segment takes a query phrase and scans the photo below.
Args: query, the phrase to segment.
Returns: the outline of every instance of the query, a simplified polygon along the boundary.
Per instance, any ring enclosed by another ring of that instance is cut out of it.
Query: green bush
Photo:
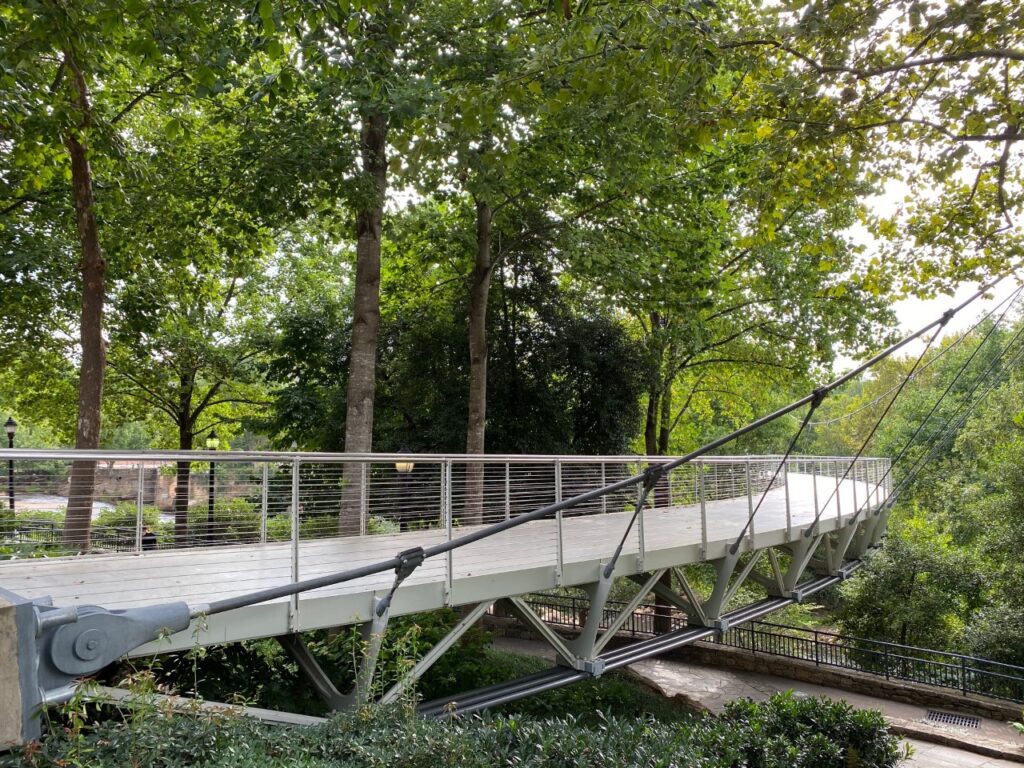
[[[11,756],[11,766],[89,765],[94,768],[131,765],[278,768],[389,768],[486,767],[497,765],[603,768],[610,766],[672,766],[710,768],[851,768],[892,768],[903,759],[897,739],[888,733],[880,716],[824,700],[798,701],[784,695],[761,704],[736,704],[723,719],[706,716],[688,722],[662,723],[650,719],[605,715],[590,726],[569,713],[546,719],[492,715],[443,721],[421,718],[402,707],[370,708],[336,717],[321,726],[288,729],[266,726],[252,720],[222,715],[197,714],[166,716],[155,710],[138,714],[129,723],[112,721],[85,725],[81,709],[70,713],[68,726],[52,728],[42,742],[17,749]]]
[[[97,516],[93,522],[94,526],[101,527],[124,528],[134,530],[136,525],[137,517],[137,507],[134,502],[122,501],[112,508],[103,509]],[[156,506],[143,506],[143,524],[154,529],[161,524],[160,511]]]
[[[107,682],[116,683],[140,671],[150,671],[163,687],[215,701],[243,700],[256,706],[321,716],[327,711],[324,703],[314,694],[288,653],[272,638],[193,649],[189,652],[163,655],[148,663],[132,662],[110,671]],[[454,611],[443,610],[391,619],[379,658],[375,680],[379,693],[396,683],[414,661],[439,642],[460,619]],[[490,637],[477,626],[465,634],[457,646],[440,658],[420,681],[417,690],[426,699],[473,689],[481,679],[496,681],[503,678],[486,677]],[[336,632],[318,631],[305,634],[304,638],[311,652],[340,690],[344,691],[353,686],[357,664],[364,652],[363,642],[356,626]]]

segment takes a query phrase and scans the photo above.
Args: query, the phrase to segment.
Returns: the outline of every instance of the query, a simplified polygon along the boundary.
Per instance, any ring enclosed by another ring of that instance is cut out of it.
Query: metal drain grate
[[[980,718],[972,716],[945,712],[933,710],[928,710],[927,714],[925,719],[932,722],[970,728],[980,728]]]

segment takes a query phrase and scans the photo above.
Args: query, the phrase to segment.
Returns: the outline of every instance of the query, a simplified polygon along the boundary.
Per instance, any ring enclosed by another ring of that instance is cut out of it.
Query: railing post
[[[261,476],[261,506],[260,529],[260,543],[267,543],[267,530],[269,503],[269,463],[265,461],[262,465]]]
[[[703,561],[707,555],[707,518],[706,501],[705,472],[705,463],[702,459],[698,464],[699,480],[699,495],[701,526],[701,535],[700,558]]]
[[[837,511],[837,526],[841,524],[841,503],[840,499],[841,495],[840,486],[840,478],[842,473],[840,470],[839,462],[838,460],[834,462],[835,472],[835,496]]]
[[[858,503],[857,490],[858,480],[857,476],[858,472],[857,462],[854,460],[852,469],[853,479],[852,491],[853,499],[853,508],[852,513],[856,515],[859,508]]]
[[[819,634],[817,630],[813,630],[813,639],[814,661],[816,666],[820,666],[820,657],[819,638]]]
[[[747,492],[748,508],[749,530],[749,537],[752,552],[755,548],[754,512],[753,507],[753,492],[751,484],[751,463],[748,455],[745,459],[745,481]]]
[[[968,688],[967,661],[965,657],[961,657],[961,665],[960,669],[961,673],[961,687],[963,695],[968,695],[969,686]]]
[[[820,513],[817,482],[818,470],[817,462],[811,462],[812,485],[812,489],[814,512],[814,519],[817,519]]]
[[[785,503],[786,523],[786,533],[785,540],[788,542],[792,540],[792,521],[791,508],[790,491],[788,479],[788,467],[789,463],[788,460],[783,463],[783,469],[782,473],[783,477]]]
[[[602,487],[606,486],[606,471],[605,462],[602,461],[600,465],[601,478],[600,481]],[[607,494],[603,494],[601,497],[601,508],[602,514],[607,514]]]
[[[363,461],[360,465],[360,497],[359,501],[360,507],[360,535],[367,535],[368,531],[368,508],[369,504],[368,483],[368,462]]]
[[[507,460],[505,463],[505,518],[506,520],[510,519],[511,513],[511,499],[510,476],[510,464]]]
[[[645,548],[644,510],[641,506],[637,521],[638,549],[638,559],[637,572],[641,574],[644,570]],[[638,485],[637,505],[640,505],[643,498],[643,485]],[[651,492],[653,494],[653,488]]]
[[[890,676],[889,669],[889,649],[887,645],[883,647],[884,654],[883,658],[885,679],[889,680]]]
[[[300,461],[297,457],[293,459],[292,468],[291,508],[292,512],[291,519],[291,576],[292,584],[299,581],[299,541],[300,537],[299,502],[300,495],[299,490]],[[299,596],[297,594],[290,597],[289,623],[291,631],[298,631]]]
[[[557,559],[555,575],[555,586],[561,586],[564,560],[563,543],[563,514],[561,509],[556,512],[556,555]],[[562,500],[562,482],[561,463],[560,459],[555,459],[554,467],[555,473],[555,502],[559,504]]]
[[[139,463],[137,479],[137,501],[136,514],[135,537],[135,551],[142,552],[142,532],[144,525],[144,464],[141,460]]]
[[[442,512],[446,533],[446,539],[450,542],[453,536],[452,472],[452,459],[446,459],[442,465]],[[453,551],[449,550],[446,554],[446,577],[444,601],[449,607],[452,603],[453,577]]]

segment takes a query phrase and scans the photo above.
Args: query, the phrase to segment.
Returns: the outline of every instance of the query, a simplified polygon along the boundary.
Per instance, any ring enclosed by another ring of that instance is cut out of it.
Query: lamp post
[[[215,489],[216,462],[211,459],[208,481],[208,509],[206,538],[208,542],[212,542],[213,534],[214,503]],[[211,430],[206,440],[206,448],[211,451],[217,451],[219,444],[219,439],[215,430]]]
[[[415,466],[414,462],[408,459],[398,459],[395,463],[395,469],[400,478],[400,503],[403,508],[400,513],[399,518],[399,522],[400,530],[404,529],[408,529],[408,524],[407,513],[405,509],[408,495],[408,478]],[[404,454],[409,453],[408,449],[403,447],[397,453]]]
[[[15,508],[14,471],[14,463],[13,458],[9,458],[8,463],[8,494],[9,508],[13,516]],[[14,444],[14,439],[17,428],[17,422],[10,416],[5,423],[4,428],[7,435],[9,448],[13,450]]]

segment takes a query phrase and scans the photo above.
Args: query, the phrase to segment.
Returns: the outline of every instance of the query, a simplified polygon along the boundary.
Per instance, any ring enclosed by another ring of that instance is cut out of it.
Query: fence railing
[[[1024,704],[1024,668],[970,656],[842,635],[830,632],[759,621],[754,621],[727,629],[716,642],[756,653],[785,657],[827,666],[867,673],[890,679],[911,682],[1016,702]],[[544,594],[527,596],[524,600],[542,620],[556,627],[577,630],[586,622],[590,601],[584,597]],[[618,633],[633,637],[646,637],[687,626],[685,613],[645,603],[632,612]],[[608,627],[626,604],[609,600],[604,611],[600,627]]]
[[[718,641],[722,644],[759,653],[808,661],[820,666],[828,666],[879,675],[888,679],[911,682],[960,691],[964,695],[975,694],[1024,703],[1024,668],[970,656],[903,645],[758,621],[727,630]]]
[[[467,526],[502,521],[636,474],[667,457],[539,456],[273,453],[197,451],[189,452],[32,451],[0,449],[0,477],[7,464],[6,493],[0,495],[0,558],[36,553],[54,557],[85,551],[95,553],[283,542],[431,529],[450,539]],[[763,491],[775,488],[789,536],[797,524],[790,517],[790,494],[814,495],[814,508],[833,516],[852,513],[848,498],[842,511],[837,498],[824,510],[830,492],[849,468],[847,488],[856,504],[879,504],[889,491],[888,459],[860,458],[853,467],[848,457],[791,457],[777,474],[781,456],[712,456],[677,468],[663,476],[648,499],[647,511],[686,506],[700,527],[702,546],[707,545],[711,504],[724,500],[745,499],[744,508],[752,510]],[[550,549],[561,551],[563,518],[634,510],[638,498],[636,486],[564,510],[554,518],[558,530]],[[91,533],[87,545],[68,536],[67,519],[80,519],[90,509]],[[91,477],[91,495],[75,494],[83,468]],[[645,544],[642,519],[637,529],[641,552]]]

